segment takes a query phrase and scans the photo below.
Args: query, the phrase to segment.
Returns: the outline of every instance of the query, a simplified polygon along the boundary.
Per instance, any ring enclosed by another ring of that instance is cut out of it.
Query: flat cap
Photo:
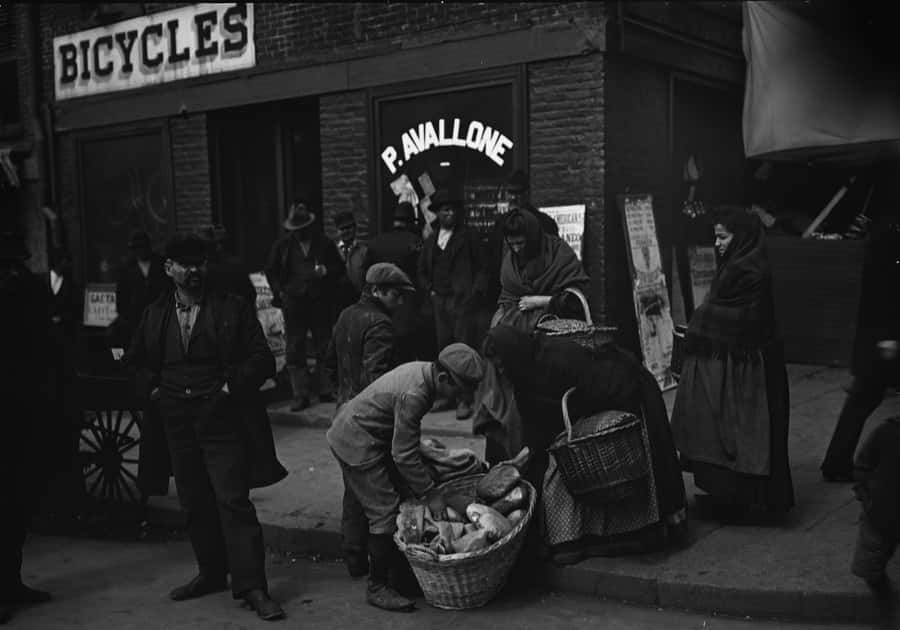
[[[398,267],[391,263],[382,262],[373,264],[366,272],[365,281],[368,284],[378,286],[389,286],[396,287],[402,290],[411,291],[415,291],[415,287],[407,275]]]
[[[476,351],[464,343],[454,343],[445,347],[439,354],[438,363],[458,380],[465,384],[474,385],[481,381],[484,375],[484,368],[482,359]]]
[[[334,223],[337,228],[340,228],[344,226],[356,225],[356,221],[355,217],[353,213],[348,211],[342,211],[334,214]]]

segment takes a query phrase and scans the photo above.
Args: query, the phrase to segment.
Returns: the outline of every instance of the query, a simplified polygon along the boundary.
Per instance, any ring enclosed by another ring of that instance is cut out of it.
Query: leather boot
[[[289,409],[294,412],[300,411],[310,406],[310,401],[306,391],[306,375],[301,367],[291,366],[287,366],[293,397],[293,402]]]
[[[415,603],[399,594],[388,583],[389,576],[396,548],[390,534],[369,535],[369,576],[366,597],[368,603],[384,610],[402,612],[410,612],[414,610]]]

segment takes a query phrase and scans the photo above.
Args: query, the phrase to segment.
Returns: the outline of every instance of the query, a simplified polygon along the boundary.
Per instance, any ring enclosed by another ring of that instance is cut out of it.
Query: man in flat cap
[[[398,352],[392,316],[416,290],[408,276],[395,265],[388,263],[376,263],[367,270],[363,294],[357,302],[342,311],[335,326],[326,364],[337,373],[338,394],[337,401],[339,407],[348,401],[381,376],[398,365]],[[368,527],[364,513],[352,494],[345,487],[342,518],[342,548],[346,565],[352,578],[368,574],[367,547]]]
[[[333,401],[331,385],[323,375],[322,368],[335,317],[334,300],[338,280],[343,273],[343,264],[334,243],[323,234],[320,226],[316,224],[316,216],[306,201],[298,200],[292,204],[284,226],[288,233],[273,245],[265,271],[273,296],[273,305],[283,309],[286,335],[286,363],[293,393],[292,411],[300,411],[308,407],[313,389],[317,389],[320,402]],[[307,361],[307,333],[312,335],[316,365],[316,383],[311,384]]]
[[[369,574],[366,600],[373,606],[392,611],[411,611],[415,604],[388,585],[390,570],[405,561],[393,541],[399,505],[405,497],[425,499],[434,515],[444,513],[446,505],[422,459],[420,452],[421,422],[438,396],[457,398],[471,396],[484,374],[483,362],[476,351],[462,343],[454,343],[443,349],[436,362],[410,362],[399,366],[379,378],[339,409],[326,438],[342,470],[345,487],[358,503],[366,516],[368,527]]]
[[[170,463],[200,573],[188,583],[171,591],[170,598],[180,601],[227,589],[226,575],[230,574],[232,596],[242,600],[264,620],[283,618],[282,608],[268,596],[262,530],[249,495],[250,488],[272,485],[288,474],[276,458],[271,428],[259,388],[275,371],[275,363],[251,303],[239,296],[206,289],[207,243],[196,235],[174,237],[166,249],[165,271],[174,283],[174,290],[166,293],[146,309],[122,363],[133,374],[136,394],[145,401],[138,479],[144,494],[167,494]]]

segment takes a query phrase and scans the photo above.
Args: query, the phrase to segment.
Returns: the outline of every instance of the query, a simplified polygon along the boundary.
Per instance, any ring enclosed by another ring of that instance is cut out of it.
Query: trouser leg
[[[869,581],[876,581],[884,576],[886,567],[895,552],[897,545],[896,539],[889,540],[876,529],[867,515],[863,512],[860,518],[858,536],[851,567],[852,574]]]
[[[309,397],[309,381],[307,361],[307,337],[310,326],[309,321],[308,306],[296,300],[289,300],[285,302],[283,310],[285,322],[286,351],[286,364],[291,380],[292,393],[296,402],[299,402],[302,398]]]
[[[343,493],[341,526],[342,540],[342,549],[347,567],[353,577],[368,574],[368,523],[364,510],[353,492],[347,485],[345,480],[345,485]]]
[[[885,390],[885,385],[876,379],[856,379],[845,401],[823,462],[821,467],[824,472],[831,474],[852,474],[853,458],[865,421],[881,403]]]
[[[332,335],[333,325],[330,315],[330,310],[323,310],[321,305],[319,308],[321,312],[317,313],[314,323],[311,328],[314,354],[316,363],[316,388],[319,394],[329,396],[334,394],[334,388],[332,380],[324,367],[327,353],[328,345]]]
[[[200,415],[198,426],[200,444],[213,493],[226,549],[232,592],[235,598],[239,598],[252,589],[260,589],[267,593],[263,534],[254,506],[249,497],[250,485],[249,461],[247,450],[238,431],[238,417],[231,395],[218,394],[205,404],[206,409]]]
[[[455,319],[452,309],[452,298],[441,296],[433,296],[432,300],[434,315],[434,322],[438,353],[448,345],[454,342],[455,324]]]
[[[159,406],[168,444],[176,487],[180,504],[185,515],[187,528],[200,573],[213,577],[224,576],[228,571],[227,552],[213,489],[207,472],[196,428],[194,413],[198,408],[197,402],[165,400]]]

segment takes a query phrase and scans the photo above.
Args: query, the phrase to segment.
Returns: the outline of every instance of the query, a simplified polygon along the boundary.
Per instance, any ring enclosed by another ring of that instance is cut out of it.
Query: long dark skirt
[[[737,507],[761,507],[772,512],[788,511],[794,504],[794,496],[788,449],[790,401],[788,381],[781,343],[771,343],[762,352],[764,379],[757,385],[767,388],[758,394],[765,397],[767,401],[769,439],[768,444],[769,475],[752,474],[736,471],[731,467],[693,458],[682,453],[682,465],[685,470],[694,474],[695,484],[704,491]],[[701,401],[694,399],[688,383],[683,382],[673,416],[677,441],[684,434],[679,428],[679,423],[695,421],[701,416]],[[685,373],[689,369],[688,364],[697,361],[716,361],[703,357],[689,357],[685,361]],[[689,450],[687,445],[679,443],[682,451]]]

